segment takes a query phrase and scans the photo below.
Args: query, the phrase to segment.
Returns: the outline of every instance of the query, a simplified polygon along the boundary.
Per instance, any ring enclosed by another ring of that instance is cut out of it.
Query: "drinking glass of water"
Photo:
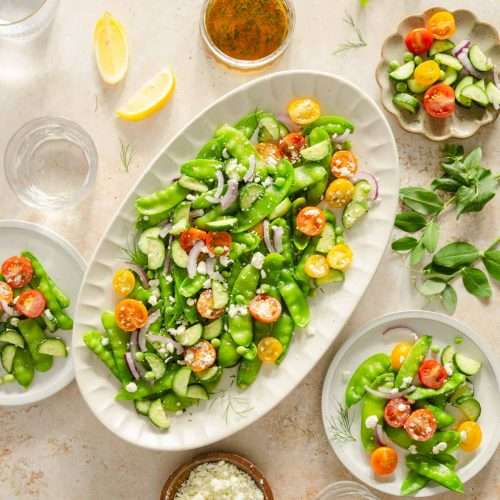
[[[338,481],[333,483],[332,483],[321,491],[318,495],[315,500],[379,500],[368,488],[361,484],[351,481]]]
[[[59,0],[0,0],[0,37],[11,38],[19,38],[33,36],[38,34],[50,24],[54,17]]]

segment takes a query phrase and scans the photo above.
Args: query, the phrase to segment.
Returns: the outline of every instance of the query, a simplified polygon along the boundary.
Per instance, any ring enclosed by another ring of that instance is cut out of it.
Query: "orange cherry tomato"
[[[432,411],[425,409],[418,409],[413,412],[406,420],[404,424],[404,428],[411,438],[417,441],[427,441],[433,436],[437,428],[437,423]]]
[[[42,293],[36,290],[26,290],[19,295],[16,301],[15,306],[16,310],[21,314],[29,318],[36,318],[41,316],[46,306],[46,300]]]
[[[133,299],[123,299],[115,306],[115,319],[120,329],[127,332],[131,332],[142,327],[146,324],[148,317],[147,309],[141,301]]]
[[[434,359],[428,359],[423,361],[419,368],[418,373],[419,379],[422,385],[433,389],[437,389],[441,388],[444,384],[448,376],[446,371],[442,365]]]
[[[435,118],[446,118],[452,115],[455,110],[455,94],[454,90],[451,86],[444,84],[436,84],[431,87],[424,93],[423,104],[426,113]]]
[[[327,189],[325,193],[325,201],[333,208],[342,208],[348,204],[352,200],[354,192],[354,186],[350,180],[343,178],[338,178],[331,182]]]
[[[198,313],[204,318],[211,320],[215,320],[224,314],[224,308],[215,309],[213,305],[213,293],[211,289],[207,289],[202,292],[199,296],[196,305]]]
[[[341,150],[335,152],[332,157],[330,165],[331,170],[332,174],[336,177],[342,177],[346,178],[350,177],[356,173],[358,169],[358,165],[356,156],[352,152],[348,150]]]
[[[293,132],[288,134],[280,140],[279,144],[279,148],[282,154],[286,156],[290,160],[293,162],[300,160],[300,151],[306,146],[306,141],[304,135],[298,132]]]
[[[425,53],[429,50],[432,45],[433,41],[433,35],[428,29],[424,28],[416,28],[409,32],[405,38],[405,43],[408,50],[414,54],[420,55]]]
[[[320,103],[316,99],[308,97],[303,98],[295,98],[290,101],[288,105],[288,114],[293,122],[299,125],[305,125],[311,123],[320,117],[321,111]]]
[[[216,232],[209,232],[206,237],[205,241],[208,248],[211,253],[218,256],[228,254],[232,243],[232,238],[229,232],[222,231]]]
[[[264,362],[270,363],[274,363],[280,356],[283,352],[283,347],[279,340],[274,337],[263,337],[259,342],[257,346],[257,354],[260,360]]]
[[[262,160],[266,163],[275,164],[283,157],[283,153],[277,145],[273,143],[266,142],[264,143],[258,143],[255,147],[257,152]]]
[[[427,22],[427,28],[432,34],[435,39],[442,40],[448,39],[452,37],[456,30],[456,25],[454,15],[447,11],[439,11],[432,15]]]
[[[217,354],[215,349],[211,343],[206,340],[201,340],[193,346],[186,349],[184,360],[187,366],[191,367],[193,372],[198,373],[208,369],[215,364]]]
[[[282,308],[280,301],[272,296],[265,294],[257,294],[251,301],[248,307],[251,316],[257,321],[268,324],[276,322],[279,318],[281,316]]]
[[[299,231],[300,231],[308,236],[317,236],[322,232],[326,224],[326,217],[323,211],[318,206],[306,206],[299,211],[296,218],[296,225]]]
[[[412,347],[412,344],[408,342],[400,342],[394,347],[391,353],[391,365],[394,370],[399,370],[401,367]]]
[[[185,231],[180,234],[179,241],[182,248],[187,252],[191,250],[196,242],[201,240],[201,241],[205,242],[207,237],[207,232],[193,227]]]
[[[112,284],[114,290],[117,295],[121,297],[125,297],[131,293],[135,286],[135,282],[136,282],[134,274],[128,269],[123,268],[116,271],[113,277]]]
[[[341,271],[346,271],[352,263],[353,255],[351,248],[345,244],[341,243],[336,245],[330,249],[327,255],[327,261],[330,267],[333,269]]]
[[[380,476],[384,476],[392,474],[395,470],[397,466],[398,462],[398,456],[396,452],[393,448],[383,446],[376,449],[372,452],[370,461],[372,469],[374,473]]]
[[[13,288],[16,289],[24,287],[31,281],[33,274],[33,269],[31,261],[24,257],[14,256],[5,260],[2,265],[1,272],[4,277],[6,282]]]
[[[476,422],[470,421],[463,421],[458,427],[457,431],[461,433],[462,438],[460,446],[464,451],[468,452],[472,452],[476,450],[480,445],[482,440],[482,433],[480,425]]]
[[[13,297],[13,291],[10,285],[3,281],[0,281],[0,301],[4,301],[8,304],[12,303]]]
[[[428,87],[437,81],[440,77],[440,68],[437,62],[433,60],[428,60],[423,62],[417,66],[414,72],[414,78],[416,82],[424,87]]]
[[[257,234],[262,241],[264,233],[263,227],[263,223],[261,222],[260,222],[257,224],[252,228],[251,227],[251,231]]]
[[[330,268],[327,261],[326,257],[317,253],[312,255],[308,256],[304,264],[304,271],[309,277],[314,278],[322,278],[328,275]]]

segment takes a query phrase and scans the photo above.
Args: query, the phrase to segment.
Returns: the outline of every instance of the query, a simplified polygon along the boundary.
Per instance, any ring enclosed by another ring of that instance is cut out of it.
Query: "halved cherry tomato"
[[[442,40],[448,39],[452,37],[456,30],[455,18],[450,12],[444,11],[439,11],[432,15],[427,22],[427,28],[432,34],[435,39]]]
[[[306,143],[305,136],[298,132],[293,132],[288,134],[280,140],[279,144],[279,148],[282,154],[292,161],[296,161],[300,159],[300,151],[305,147]]]
[[[426,53],[430,48],[433,42],[433,35],[428,29],[424,28],[416,28],[409,32],[405,38],[405,42],[406,46],[410,52],[417,55]]]
[[[327,189],[325,193],[325,201],[333,208],[341,208],[345,206],[352,200],[354,192],[354,186],[350,180],[343,178],[338,178],[331,182]]]
[[[119,301],[115,308],[115,318],[119,328],[127,332],[131,332],[142,327],[146,324],[148,317],[147,309],[141,301],[133,299],[126,299]]]
[[[394,370],[399,370],[401,367],[412,347],[412,344],[408,342],[400,342],[394,347],[391,353],[391,365]]]
[[[277,145],[273,143],[265,142],[267,143],[258,143],[255,147],[257,152],[261,158],[265,163],[269,163],[273,164],[278,162],[283,156],[283,153]]]
[[[2,265],[1,271],[6,281],[11,287],[16,289],[24,287],[31,281],[33,274],[33,269],[31,261],[24,257],[14,256],[5,260]]]
[[[447,373],[444,367],[440,363],[435,360],[431,359],[426,359],[420,366],[418,372],[419,379],[422,384],[427,387],[434,389],[440,389],[445,382],[447,378]]]
[[[264,235],[263,224],[264,223],[260,222],[250,229],[252,230],[251,231],[257,234],[262,241]]]
[[[205,241],[208,248],[211,253],[218,256],[225,255],[229,253],[232,242],[232,238],[229,232],[222,231],[216,232],[209,232],[206,237]]]
[[[4,301],[8,304],[12,303],[13,297],[13,291],[10,285],[3,281],[0,281],[0,300]]]
[[[304,271],[309,277],[314,278],[321,278],[327,276],[330,270],[326,257],[324,255],[316,254],[308,256],[304,264]]]
[[[404,424],[404,428],[411,438],[417,441],[428,441],[434,434],[437,427],[437,423],[432,411],[425,409],[418,409],[412,413],[406,420]]]
[[[117,295],[121,297],[125,297],[131,293],[134,288],[136,280],[134,274],[128,269],[123,268],[116,271],[113,277],[112,284],[114,290]]]
[[[207,232],[193,227],[185,231],[180,234],[179,241],[182,248],[187,252],[191,250],[196,242],[201,240],[201,241],[205,242],[207,237]]]
[[[471,452],[476,450],[480,446],[482,439],[482,433],[480,425],[476,422],[470,421],[463,421],[458,427],[457,431],[460,432],[463,437],[460,445],[463,450],[467,452]]]
[[[217,354],[215,349],[211,343],[206,340],[201,340],[193,346],[186,349],[184,358],[186,365],[190,366],[193,372],[198,373],[203,371],[209,368],[215,364]]]
[[[416,82],[424,87],[428,87],[437,81],[440,77],[440,68],[437,62],[433,60],[428,60],[423,62],[417,66],[414,72],[414,78]]]
[[[396,468],[398,463],[398,456],[396,452],[393,448],[387,447],[379,447],[372,452],[370,460],[372,469],[374,473],[380,476],[384,476],[392,474]]]
[[[327,261],[330,267],[337,270],[341,271],[345,271],[350,266],[352,262],[353,254],[351,248],[345,244],[341,243],[336,245],[330,249],[327,255]]]
[[[357,160],[356,156],[352,152],[348,150],[341,150],[335,152],[332,157],[330,165],[331,170],[332,174],[336,177],[341,177],[346,178],[350,177],[357,172],[358,167]]]
[[[446,118],[452,115],[455,110],[455,94],[454,90],[451,86],[444,84],[436,84],[431,87],[425,92],[423,100],[423,105],[426,112],[431,116],[435,118]]]
[[[199,314],[204,318],[208,319],[213,320],[218,318],[224,314],[224,308],[215,309],[213,305],[213,293],[211,289],[207,289],[202,292],[198,298],[196,306]]]
[[[253,318],[259,322],[268,324],[276,322],[279,318],[281,316],[282,308],[280,301],[270,295],[264,294],[257,294],[251,301],[248,307],[250,313]]]
[[[296,218],[296,225],[299,231],[300,231],[308,236],[317,236],[322,232],[326,224],[326,217],[322,209],[316,206],[306,206],[299,211]]]
[[[26,290],[19,295],[16,301],[15,306],[16,310],[21,314],[29,318],[36,318],[40,316],[45,309],[46,305],[46,300],[42,293],[36,290]]]
[[[283,347],[279,340],[274,337],[263,337],[259,342],[257,346],[257,354],[260,360],[264,362],[273,363],[276,361],[283,352]]]
[[[390,426],[394,428],[402,428],[412,411],[411,405],[407,399],[403,398],[396,398],[389,401],[385,407],[384,412],[384,419],[386,423]]]
[[[311,123],[321,116],[321,112],[320,103],[316,99],[309,97],[297,98],[291,100],[288,105],[288,114],[293,122],[300,125],[305,125]]]

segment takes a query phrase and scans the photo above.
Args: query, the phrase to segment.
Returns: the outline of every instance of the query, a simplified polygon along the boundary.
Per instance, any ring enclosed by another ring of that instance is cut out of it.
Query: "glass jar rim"
[[[11,22],[0,22],[0,28],[5,27],[11,27],[17,25],[19,25],[29,20],[38,14],[46,5],[49,1],[50,0],[43,0],[40,6],[35,10],[31,13],[21,18]]]

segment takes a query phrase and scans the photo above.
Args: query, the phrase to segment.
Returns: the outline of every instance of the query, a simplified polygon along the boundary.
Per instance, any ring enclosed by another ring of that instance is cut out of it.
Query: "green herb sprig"
[[[123,168],[127,173],[133,161],[134,155],[135,154],[132,145],[124,143],[120,138],[120,160]]]
[[[351,49],[359,48],[367,46],[367,44],[364,38],[360,29],[356,23],[353,18],[349,13],[345,13],[343,21],[350,26],[356,35],[356,39],[339,44],[335,50],[334,55],[338,54]]]
[[[329,422],[329,440],[341,443],[352,442],[356,440],[351,431],[352,423],[348,408],[337,401],[337,412],[335,416],[330,417]]]

